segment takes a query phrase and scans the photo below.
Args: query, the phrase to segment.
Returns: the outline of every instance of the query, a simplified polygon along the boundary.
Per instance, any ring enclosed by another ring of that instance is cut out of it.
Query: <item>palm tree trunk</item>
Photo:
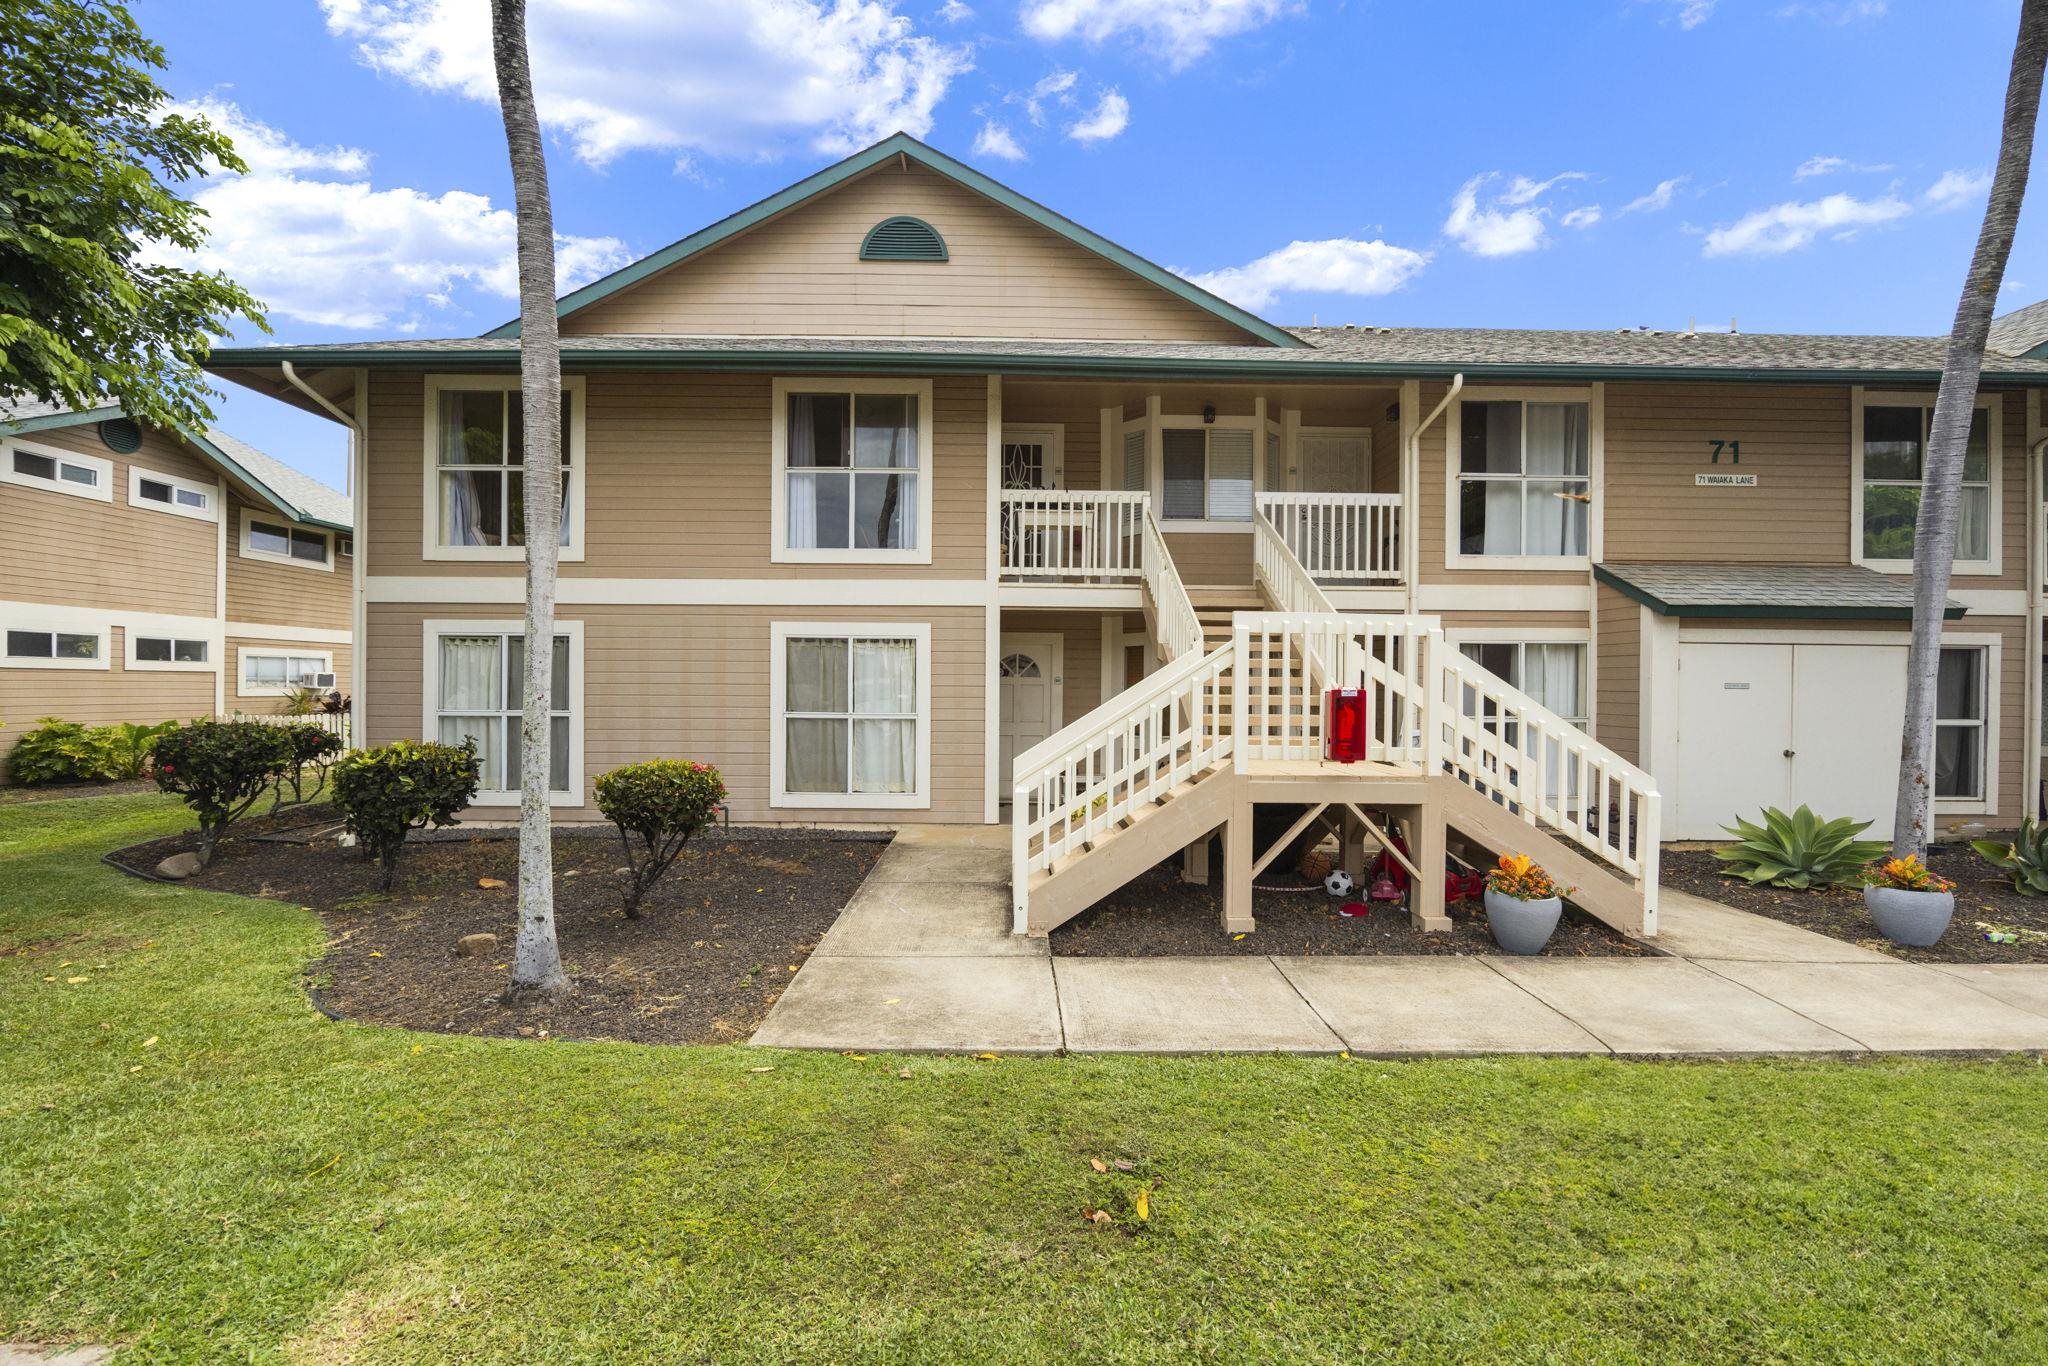
[[[520,392],[524,432],[523,467],[526,567],[526,614],[520,751],[519,920],[509,994],[514,997],[557,994],[566,990],[555,926],[551,842],[551,685],[561,500],[561,391],[559,335],[555,307],[554,235],[544,150],[534,98],[526,39],[525,0],[491,0],[492,32],[496,76],[514,186],[521,329]]]
[[[2048,0],[2024,0],[2010,69],[1997,167],[1979,236],[1953,324],[1929,437],[1915,532],[1914,579],[1915,597],[1893,842],[1894,856],[1924,853],[1929,833],[1934,780],[1929,768],[1933,757],[1941,631],[1956,546],[1958,508],[1968,440],[1986,343],[2024,198],[2048,52]]]

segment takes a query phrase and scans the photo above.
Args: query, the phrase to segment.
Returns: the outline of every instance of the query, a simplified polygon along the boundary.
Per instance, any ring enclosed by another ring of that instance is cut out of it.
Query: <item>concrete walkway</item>
[[[1979,1055],[2048,1050],[2048,965],[1917,965],[1672,890],[1663,895],[1658,959],[1561,959],[1499,956],[1052,958],[1047,943],[1009,934],[1008,830],[1001,827],[923,827],[901,832],[750,1041],[760,1046],[867,1051],[1047,1053],[1339,1052],[1388,1057],[1528,1053],[1634,1057],[1845,1056],[1875,1052]]]

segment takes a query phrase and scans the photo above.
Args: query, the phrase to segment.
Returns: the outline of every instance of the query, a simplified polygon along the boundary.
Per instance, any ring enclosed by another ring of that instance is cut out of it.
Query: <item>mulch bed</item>
[[[1709,849],[1664,852],[1661,864],[1661,884],[1909,961],[1991,963],[2048,963],[2048,897],[2023,897],[1967,846],[1936,846],[1928,852],[1929,869],[1956,882],[1956,910],[1948,931],[1937,944],[1923,949],[1893,945],[1876,933],[1857,887],[1802,892],[1751,886],[1739,879],[1720,876],[1721,863]],[[2019,932],[2021,942],[2008,944],[1989,942],[1979,923]]]
[[[252,823],[220,848],[213,863],[188,881],[195,886],[300,904],[319,913],[329,938],[327,953],[306,972],[315,1003],[337,1017],[444,1033],[667,1043],[728,1043],[750,1035],[880,856],[888,837],[847,832],[721,830],[700,837],[643,901],[640,920],[626,920],[619,907],[621,852],[612,830],[557,832],[555,850],[557,927],[564,963],[576,989],[560,1002],[511,1008],[501,1004],[516,933],[517,844],[508,831],[409,841],[392,894],[378,894],[376,866],[325,836],[307,843],[306,835],[333,827],[324,810],[300,811]],[[118,851],[112,862],[145,873],[167,855],[194,847],[190,834]],[[479,957],[457,956],[457,941],[475,932],[497,934],[497,949]]]
[[[13,784],[0,786],[0,805],[130,794],[157,791],[154,779],[142,778],[126,780],[54,783],[34,785]]]
[[[1221,931],[1221,885],[1197,886],[1180,881],[1177,860],[1147,872],[1050,935],[1054,956],[1128,957],[1278,955],[1470,955],[1499,953],[1477,899],[1451,905],[1452,930],[1430,934],[1414,928],[1405,909],[1374,909],[1365,918],[1340,917],[1340,902],[1318,886],[1306,891],[1254,891],[1253,907],[1258,929],[1236,938]],[[1657,951],[1622,935],[1569,906],[1544,953],[1556,957],[1657,956]],[[1293,883],[1300,879],[1274,875],[1260,880]]]

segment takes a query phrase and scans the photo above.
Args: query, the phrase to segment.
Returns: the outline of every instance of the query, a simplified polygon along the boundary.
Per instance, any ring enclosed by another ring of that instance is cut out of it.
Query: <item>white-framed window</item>
[[[11,440],[0,443],[0,481],[24,487],[107,502],[113,501],[113,463],[105,459],[23,441]]]
[[[317,686],[322,675],[332,675],[332,652],[283,648],[239,647],[238,652],[238,694],[244,696],[277,696],[297,689]]]
[[[877,379],[776,379],[772,385],[772,561],[931,564],[933,487],[932,384],[925,380]]]
[[[930,807],[930,626],[919,623],[774,623],[771,630],[771,806],[782,807],[920,808]]]
[[[1448,508],[1446,562],[1449,567],[1575,568],[1589,564],[1600,544],[1597,494],[1602,456],[1600,386],[1583,389],[1467,390],[1446,414]]]
[[[1589,642],[1584,638],[1495,640],[1460,638],[1456,645],[1462,654],[1581,731],[1590,731]],[[1495,707],[1467,690],[1463,705],[1468,715],[1478,715],[1485,730],[1499,734],[1505,746],[1518,747],[1524,743],[1515,720],[1502,718]],[[1558,775],[1571,773],[1562,744],[1543,744],[1541,759],[1552,779],[1548,794],[1554,798],[1563,790],[1577,795],[1577,777],[1573,773],[1562,786],[1556,782]]]
[[[132,506],[213,522],[218,519],[217,490],[214,486],[133,465],[129,465],[128,503]]]
[[[1883,572],[1910,573],[1925,454],[1931,430],[1934,394],[1857,390],[1852,407],[1852,562]],[[2002,424],[1999,398],[1991,394],[1978,399],[1968,438],[1958,509],[1954,572],[1961,574],[1997,574],[2001,557],[2000,529]]]
[[[521,561],[525,556],[524,450],[521,399],[517,375],[429,375],[424,388],[428,419],[425,426],[423,556],[430,560]],[[585,385],[580,375],[564,377],[561,406],[563,479],[560,559],[577,562],[584,558],[584,513],[586,472]]]
[[[103,624],[87,624],[74,619],[0,618],[0,668],[105,670],[110,668],[109,653],[110,628]]]
[[[143,630],[130,625],[125,632],[126,655],[125,666],[129,670],[204,672],[214,671],[213,642],[206,637],[175,635],[168,632]]]
[[[1943,645],[1937,672],[1933,770],[1936,800],[1946,803],[1983,803],[1988,801],[1989,744],[1991,729],[1988,722],[1993,651],[1985,646]]]
[[[425,621],[423,643],[425,667],[423,733],[429,738],[456,745],[466,738],[475,740],[481,771],[477,806],[517,806],[519,799],[525,641],[518,619]],[[583,623],[558,620],[553,645],[550,691],[552,805],[582,805]]]
[[[1161,472],[1160,520],[1164,523],[1185,522],[1250,522],[1252,511],[1258,434],[1251,426],[1219,423],[1194,425],[1166,425],[1161,431]]]
[[[292,523],[285,519],[244,508],[240,520],[240,554],[242,558],[285,564],[300,568],[332,572],[334,562],[332,533]]]

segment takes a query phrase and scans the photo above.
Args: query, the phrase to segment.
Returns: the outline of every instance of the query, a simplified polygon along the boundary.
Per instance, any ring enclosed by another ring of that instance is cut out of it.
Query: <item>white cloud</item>
[[[1690,177],[1678,176],[1661,181],[1650,191],[1628,202],[1618,211],[1623,214],[1660,211],[1670,206],[1677,190],[1687,182]]]
[[[1005,125],[994,120],[988,120],[983,123],[972,148],[976,155],[1012,161],[1024,161],[1027,154]]]
[[[1801,164],[1794,172],[1794,180],[1800,180],[1840,173],[1873,173],[1888,172],[1894,168],[1888,163],[1858,163],[1839,156],[1825,155],[1816,155]]]
[[[1784,254],[1804,247],[1823,234],[1839,239],[1853,236],[1858,229],[1890,222],[1912,213],[1911,206],[1893,196],[1864,201],[1843,192],[1810,202],[1787,202],[1752,212],[1731,225],[1708,232],[1702,248],[1705,256]]]
[[[1242,266],[1188,275],[1194,283],[1244,307],[1257,310],[1270,306],[1280,294],[1296,292],[1336,293],[1370,297],[1387,294],[1403,287],[1428,265],[1429,255],[1381,241],[1340,238],[1317,241],[1297,241]]]
[[[1085,143],[1093,143],[1113,139],[1124,131],[1129,124],[1130,107],[1127,99],[1116,90],[1112,89],[1104,92],[1093,110],[1066,128],[1067,137]]]
[[[1025,32],[1045,42],[1077,37],[1096,44],[1127,33],[1163,55],[1171,69],[1182,69],[1204,56],[1219,40],[1245,32],[1304,8],[1300,0],[1026,0],[1019,19]]]
[[[1504,205],[1515,206],[1529,204],[1561,183],[1589,178],[1585,172],[1568,171],[1538,182],[1525,176],[1515,175],[1507,189],[1501,192],[1499,199]]]
[[[1021,97],[1027,116],[1034,125],[1043,126],[1045,122],[1045,106],[1048,102],[1069,108],[1075,103],[1073,91],[1080,77],[1079,71],[1055,69],[1035,83],[1028,94]]]
[[[1809,18],[1832,24],[1846,24],[1862,20],[1883,18],[1888,14],[1888,0],[1803,0],[1781,6],[1775,13],[1775,17],[1782,19]]]
[[[600,166],[629,151],[747,157],[772,152],[793,136],[822,151],[847,151],[900,129],[922,136],[953,79],[972,68],[970,49],[919,36],[888,0],[724,0],[718,4],[636,0],[534,0],[528,18],[539,104],[544,122],[567,136],[580,160]],[[422,87],[496,104],[486,0],[320,0],[330,33],[356,42],[360,56],[371,66]]]
[[[208,214],[209,238],[197,253],[153,245],[151,259],[228,273],[280,316],[324,327],[417,329],[428,312],[452,307],[456,290],[468,288],[511,301],[517,294],[514,214],[483,196],[454,189],[436,196],[410,187],[378,189],[361,177],[369,157],[355,148],[308,149],[223,101],[209,100],[204,112],[243,146],[249,174],[216,174],[200,184],[192,197]],[[616,238],[557,236],[557,271],[561,288],[570,288],[623,266],[631,256]]]
[[[1560,220],[1561,225],[1567,228],[1584,228],[1592,226],[1600,222],[1603,216],[1603,211],[1600,205],[1588,205],[1567,211]]]
[[[1577,177],[1583,173],[1569,173],[1539,182],[1517,175],[1506,189],[1482,207],[1480,191],[1499,178],[1499,173],[1487,172],[1469,179],[1454,196],[1442,230],[1468,253],[1485,257],[1511,256],[1538,249],[1547,243],[1543,208],[1533,205],[1532,201],[1560,180]]]
[[[1925,201],[1936,211],[1945,211],[1964,207],[1985,197],[1990,189],[1993,180],[1989,173],[1951,170],[1944,173],[1924,194]]]
[[[950,24],[963,22],[974,17],[975,11],[961,0],[946,0],[937,13],[940,19]]]
[[[1677,23],[1681,29],[1689,31],[1705,23],[1712,15],[1719,0],[1665,0],[1670,20]]]

